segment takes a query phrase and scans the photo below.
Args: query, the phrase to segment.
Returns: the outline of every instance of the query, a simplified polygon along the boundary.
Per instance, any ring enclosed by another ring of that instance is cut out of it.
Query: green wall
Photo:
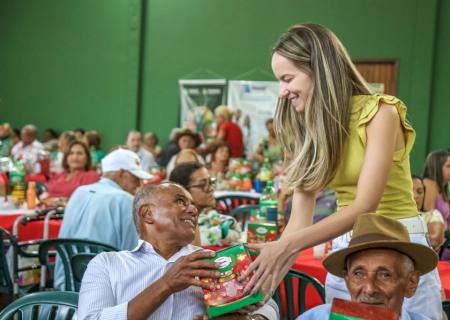
[[[97,129],[104,138],[104,146],[109,146],[122,142],[127,131],[135,126],[136,118],[136,90],[138,78],[138,40],[140,9],[138,0],[115,0],[101,1],[79,0],[50,0],[28,1],[2,0],[0,6],[0,121],[7,121],[18,128],[27,123],[35,123],[41,129],[50,127],[61,130],[82,127],[88,129]]]
[[[434,62],[433,75],[432,98],[431,103],[430,116],[429,145],[429,150],[446,148],[450,148],[450,0],[443,0],[439,2],[438,13],[438,20],[436,36],[436,46]]]
[[[0,121],[7,120],[18,126],[32,121],[40,127],[71,128],[80,126],[88,129],[97,128],[104,137],[106,147],[122,142],[127,131],[134,128],[156,131],[165,143],[170,128],[177,126],[179,105],[178,78],[216,78],[213,74],[227,79],[270,80],[270,49],[280,34],[294,23],[305,22],[322,23],[335,31],[354,58],[394,58],[400,60],[398,95],[409,107],[409,117],[417,132],[417,140],[412,156],[413,171],[419,172],[426,154],[432,148],[450,147],[449,134],[445,135],[450,118],[448,104],[450,92],[447,88],[450,78],[449,46],[450,12],[450,0],[279,0],[228,0],[224,1],[198,0],[138,0],[78,1],[58,0],[24,1],[2,0],[0,7]],[[140,46],[144,49],[141,62],[139,58]],[[142,68],[141,79],[139,73],[139,62]],[[142,39],[139,31],[143,25]]]

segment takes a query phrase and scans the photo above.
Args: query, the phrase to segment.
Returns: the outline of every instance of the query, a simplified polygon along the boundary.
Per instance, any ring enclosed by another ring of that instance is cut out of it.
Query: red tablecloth
[[[43,238],[44,224],[44,220],[39,220],[35,221],[31,221],[25,225],[21,224],[19,226],[19,231],[18,235],[19,241],[39,240]],[[6,215],[0,215],[0,226],[4,228],[12,234],[14,222],[21,214],[8,214]],[[63,220],[50,220],[49,225],[49,238],[57,238],[62,221]]]

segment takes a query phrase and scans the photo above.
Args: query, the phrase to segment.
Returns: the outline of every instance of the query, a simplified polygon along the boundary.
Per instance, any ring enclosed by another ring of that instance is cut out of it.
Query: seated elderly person
[[[192,196],[182,186],[168,182],[159,184],[146,186],[137,193],[134,200],[134,219],[141,239],[134,250],[99,254],[90,262],[83,278],[80,293],[78,315],[78,319],[192,319],[203,318],[206,312],[201,288],[211,289],[210,285],[199,280],[198,277],[218,278],[217,266],[212,262],[202,261],[202,259],[214,257],[214,252],[202,250],[189,244],[194,240],[198,212],[193,203]],[[223,319],[277,319],[276,305],[265,304],[252,315],[240,314],[226,315]]]
[[[323,262],[324,266],[331,274],[344,278],[351,297],[351,301],[369,305],[373,305],[388,309],[398,314],[401,320],[425,320],[430,318],[408,311],[403,305],[404,300],[413,296],[418,286],[420,276],[432,271],[437,265],[438,257],[432,249],[424,245],[411,242],[406,227],[396,220],[373,213],[359,216],[354,226],[351,240],[348,247],[331,253]],[[331,308],[331,304],[325,304],[310,310],[299,317],[300,320],[315,319],[328,319]],[[440,290],[431,287],[427,290]]]
[[[143,170],[148,171],[152,168],[157,166],[157,164],[153,155],[153,154],[148,151],[142,146],[141,133],[138,131],[130,131],[127,137],[126,143],[127,147],[138,155],[141,161],[141,165]]]
[[[49,198],[69,198],[76,189],[80,186],[93,183],[99,180],[100,178],[96,171],[91,170],[91,161],[89,149],[87,147],[82,141],[74,141],[69,146],[67,152],[65,152],[62,163],[64,170],[63,172],[52,175],[49,181],[46,185],[46,188]]]
[[[142,180],[148,180],[151,176],[141,169],[140,161],[138,155],[131,151],[120,148],[109,153],[102,161],[103,176],[99,182],[79,187],[74,193],[70,199],[65,210],[63,221],[57,238],[75,238],[101,242],[122,250],[128,250],[134,248],[138,242],[138,236],[132,219],[133,196],[142,185]],[[62,263],[58,258],[55,266],[54,287],[64,291],[65,276]]]
[[[31,173],[36,174],[40,172],[41,168],[39,161],[40,154],[44,151],[44,145],[37,140],[37,128],[33,125],[29,124],[24,126],[21,131],[20,135],[21,141],[14,146],[11,151],[11,155],[15,157],[21,156],[23,157],[27,173]]]

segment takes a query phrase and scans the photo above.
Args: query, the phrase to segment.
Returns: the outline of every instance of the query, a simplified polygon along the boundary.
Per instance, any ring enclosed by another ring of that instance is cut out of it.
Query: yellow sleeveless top
[[[329,187],[336,189],[338,209],[347,206],[353,202],[356,196],[356,191],[358,179],[363,165],[366,145],[367,141],[366,126],[371,120],[377,112],[381,102],[394,105],[398,111],[403,128],[405,137],[405,148],[396,151],[393,157],[389,175],[385,190],[377,210],[377,213],[396,219],[411,217],[415,216],[419,214],[413,197],[411,176],[409,158],[415,139],[415,130],[406,122],[406,106],[400,100],[395,97],[386,95],[360,95],[351,97],[351,117],[349,127],[349,136],[336,174]]]

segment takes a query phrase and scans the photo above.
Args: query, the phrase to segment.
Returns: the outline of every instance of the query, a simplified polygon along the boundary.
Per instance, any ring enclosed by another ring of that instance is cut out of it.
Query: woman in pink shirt
[[[62,198],[69,198],[77,187],[93,183],[99,180],[99,175],[93,170],[91,170],[91,161],[89,149],[82,141],[74,141],[69,146],[68,150],[64,155],[62,164],[64,172],[53,175],[47,184],[46,187],[49,198],[61,197]]]

